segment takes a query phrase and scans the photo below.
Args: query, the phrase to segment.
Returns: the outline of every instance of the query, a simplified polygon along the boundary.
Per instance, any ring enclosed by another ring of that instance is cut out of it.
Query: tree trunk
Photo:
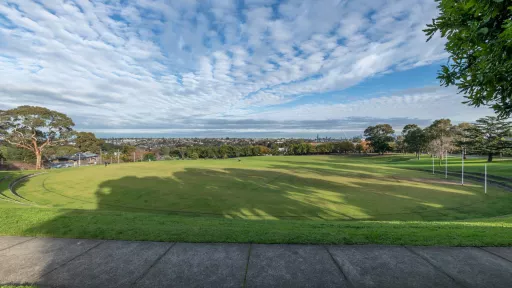
[[[40,170],[42,165],[41,166],[42,162],[42,158],[41,160],[42,157],[41,152],[37,151],[35,152],[36,156],[36,170]]]
[[[493,158],[493,153],[488,153],[488,158],[487,162],[492,162]]]

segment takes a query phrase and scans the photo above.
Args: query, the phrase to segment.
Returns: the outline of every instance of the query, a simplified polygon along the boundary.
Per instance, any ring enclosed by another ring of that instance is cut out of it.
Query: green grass
[[[512,182],[512,158],[503,158],[495,157],[493,162],[489,163],[487,162],[487,158],[470,158],[464,160],[464,172],[468,174],[468,175],[483,176],[484,170],[484,165],[487,164],[488,174],[490,177],[494,177],[498,180]],[[420,160],[414,160],[402,162],[396,161],[392,165],[397,167],[406,168],[419,168],[432,171],[432,158],[423,156]],[[448,172],[457,173],[461,173],[462,167],[462,160],[460,156],[448,156]],[[435,159],[435,169],[437,173],[443,174],[445,170],[445,161],[439,162],[439,159]]]
[[[512,215],[512,202],[512,193],[491,185],[484,195],[482,184],[468,181],[465,186],[459,185],[456,176],[446,180],[441,176],[415,170],[427,165],[426,160],[419,161],[402,156],[367,157],[316,156],[292,157],[262,157],[244,158],[240,163],[232,159],[218,160],[175,161],[140,163],[58,170],[32,178],[16,188],[19,194],[40,207],[21,206],[8,202],[0,203],[0,234],[57,237],[199,242],[304,243],[386,244],[475,246],[488,245],[512,245]],[[503,162],[497,175],[502,177],[512,168],[512,162]]]

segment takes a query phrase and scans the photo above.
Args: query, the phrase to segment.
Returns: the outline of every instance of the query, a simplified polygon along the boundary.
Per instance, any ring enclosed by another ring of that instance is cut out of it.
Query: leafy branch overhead
[[[435,0],[438,4],[440,15],[430,23],[424,31],[428,37],[428,42],[438,31],[442,37],[447,39],[445,49],[450,55],[449,62],[443,66],[438,75],[441,84],[446,86],[455,85],[462,94],[468,99],[465,103],[475,106],[487,105],[492,107],[500,117],[509,117],[512,113],[512,88],[511,84],[512,74],[512,0]]]

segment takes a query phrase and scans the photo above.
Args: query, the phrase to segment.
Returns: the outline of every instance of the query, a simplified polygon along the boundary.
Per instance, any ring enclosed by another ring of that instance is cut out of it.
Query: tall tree
[[[43,107],[31,106],[22,106],[1,112],[0,117],[0,135],[9,143],[16,146],[33,152],[36,157],[36,169],[41,169],[42,165],[42,156],[43,150],[47,147],[68,141],[72,135],[72,128],[74,125],[73,121],[66,115]]]
[[[78,148],[81,152],[85,152],[100,153],[101,146],[102,146],[104,141],[100,139],[97,139],[95,135],[93,133],[89,132],[78,132],[77,134],[76,132],[75,147]]]
[[[136,151],[137,150],[135,146],[127,145],[123,145],[121,151],[120,159],[124,162],[134,162],[136,161],[140,158],[140,154],[138,159],[137,157],[138,156],[134,154]]]
[[[429,148],[430,152],[434,155],[438,155],[440,160],[444,158],[445,153],[453,148],[452,140],[453,140],[454,129],[451,123],[451,119],[438,119],[433,122],[430,126],[425,129],[425,131],[429,140]]]
[[[395,145],[395,151],[401,153],[406,153],[406,144],[404,140],[404,136],[402,135],[400,135],[396,137],[394,145]]]
[[[461,93],[465,94],[468,99],[467,103],[474,106],[489,105],[502,117],[512,116],[512,62],[512,13],[511,0],[436,0],[440,13],[424,31],[430,40],[436,32],[440,32],[442,37],[446,37],[445,50],[451,54],[448,64],[443,66],[438,76],[443,86],[455,85]]]
[[[473,127],[473,124],[465,122],[462,122],[455,126],[454,127],[454,135],[453,142],[456,147],[462,151],[464,159],[467,159],[465,158],[466,156],[465,151],[469,148],[469,144],[471,140],[471,136],[469,132],[471,127]]]
[[[338,145],[339,152],[342,152],[346,154],[355,150],[355,147],[353,143],[349,141],[343,141],[339,143],[338,143],[337,147]]]
[[[402,134],[404,138],[404,142],[406,146],[409,151],[415,152],[418,159],[420,159],[421,151],[426,147],[428,143],[426,133],[418,125],[414,124],[409,124],[403,127]]]
[[[393,142],[394,138],[392,136],[394,133],[394,131],[390,124],[379,124],[375,126],[370,126],[364,130],[364,134],[366,138],[366,141],[370,141],[369,146],[373,148],[374,152],[381,154],[383,154],[391,149],[390,142]]]
[[[508,137],[510,134],[512,127],[512,123],[504,120],[500,120],[496,117],[491,117],[479,118],[474,125],[468,129],[470,140],[468,144],[472,151],[488,154],[488,162],[492,162],[493,158],[493,155],[501,152],[508,148],[512,148],[512,141]]]

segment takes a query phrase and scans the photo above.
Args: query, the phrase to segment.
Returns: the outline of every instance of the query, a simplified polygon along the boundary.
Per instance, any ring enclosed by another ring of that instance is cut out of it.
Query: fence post
[[[448,173],[447,169],[448,155],[447,151],[445,151],[445,178],[446,180],[448,176],[447,172]]]
[[[464,153],[465,155],[464,150],[465,150],[463,147],[462,154],[462,185],[464,185]]]
[[[485,182],[484,187],[485,187],[484,190],[486,195],[487,193],[487,163],[485,163],[485,167],[484,182]]]

